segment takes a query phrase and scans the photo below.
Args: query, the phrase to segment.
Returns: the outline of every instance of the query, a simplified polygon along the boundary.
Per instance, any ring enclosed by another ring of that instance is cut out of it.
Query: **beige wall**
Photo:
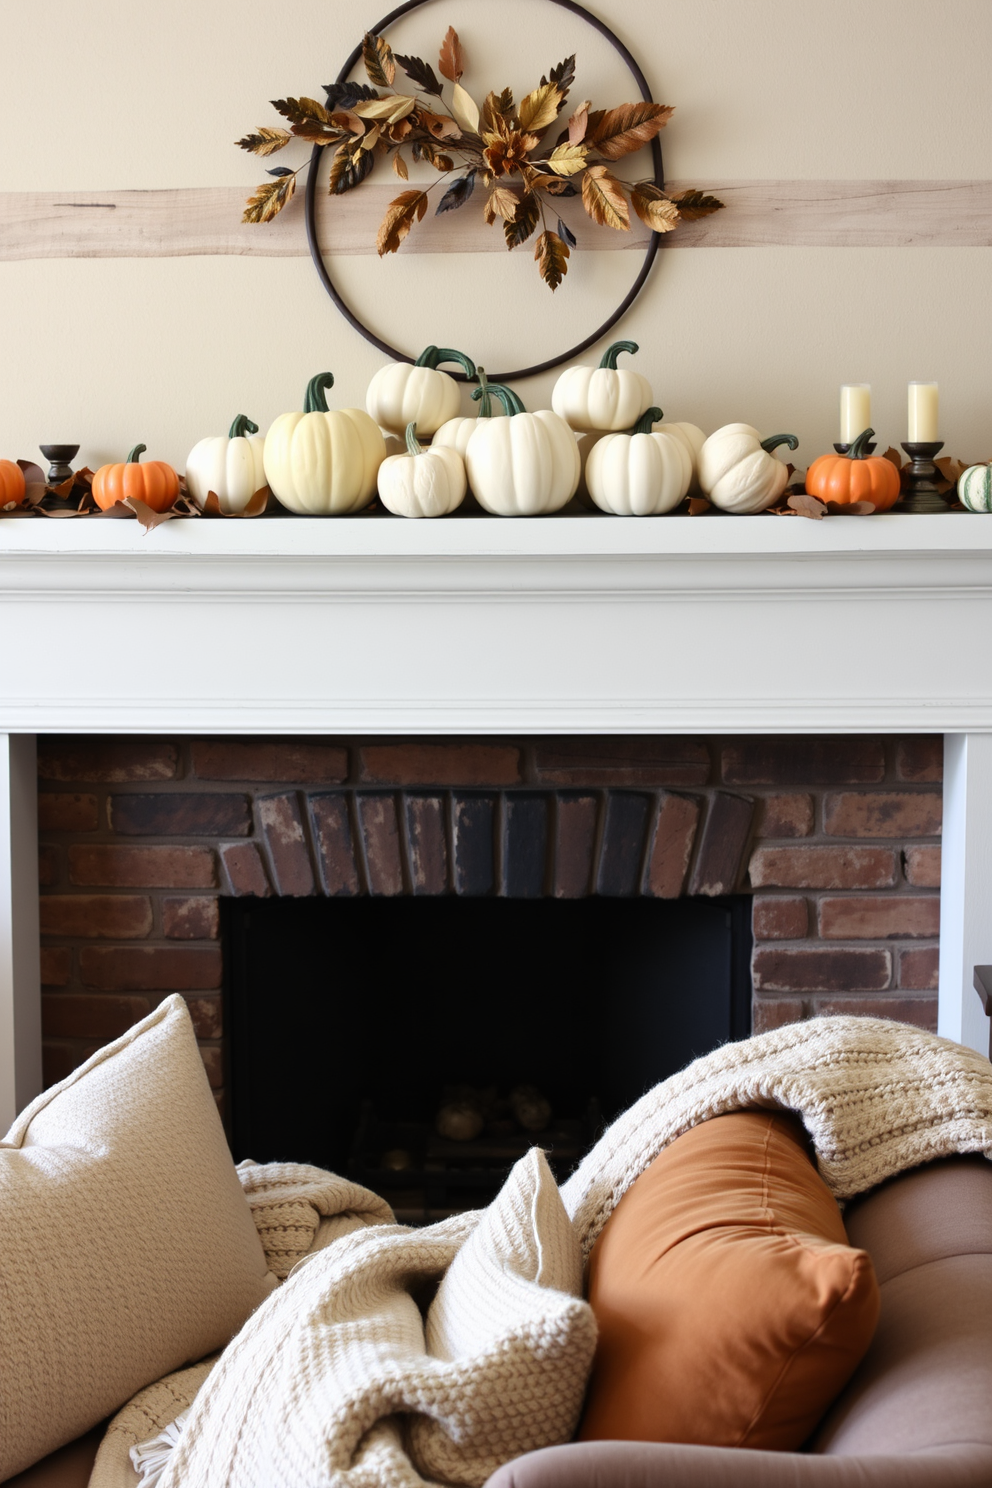
[[[988,177],[992,152],[992,4],[984,0],[599,0],[598,8],[639,56],[659,99],[678,105],[663,141],[668,175],[714,186],[740,179],[967,179]],[[308,259],[196,258],[25,261],[0,264],[3,339],[0,456],[33,458],[40,441],[80,440],[82,458],[95,465],[141,439],[154,454],[181,463],[195,439],[222,430],[242,410],[263,425],[298,402],[309,374],[330,367],[344,403],[358,403],[381,358],[342,321],[324,296]],[[940,381],[947,450],[968,458],[992,456],[989,249],[783,248],[667,251],[618,334],[635,338],[666,415],[713,427],[734,418],[800,434],[805,460],[836,439],[837,384],[846,379],[874,384],[876,425],[884,442],[905,437],[905,383],[913,377]],[[33,7],[0,0],[5,69],[0,114],[5,158],[0,190],[25,191],[244,185],[246,194],[262,177],[258,164],[231,145],[241,132],[274,119],[267,98],[319,90],[378,8],[333,0],[286,0],[276,8],[259,0],[45,0]],[[527,249],[515,256],[470,255],[347,260],[337,267],[355,303],[411,349],[428,340],[457,345],[481,360],[539,356],[575,337],[634,267],[631,254],[587,255],[554,298],[540,285]],[[430,54],[449,20],[457,25],[477,65],[466,81],[526,88],[567,49],[579,47],[580,90],[609,103],[629,88],[597,37],[539,0],[449,0],[424,7],[396,37],[401,47]],[[520,387],[529,405],[549,397],[551,378]],[[506,39],[486,41],[495,16]],[[520,64],[522,35],[533,64]]]

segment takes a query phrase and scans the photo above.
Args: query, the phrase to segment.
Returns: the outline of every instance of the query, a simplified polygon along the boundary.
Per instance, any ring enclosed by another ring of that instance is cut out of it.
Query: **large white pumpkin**
[[[432,447],[445,447],[455,450],[464,459],[469,441],[477,426],[479,419],[487,419],[493,417],[493,396],[483,367],[478,367],[477,372],[480,389],[478,396],[479,410],[476,416],[456,416],[445,422],[435,433],[432,440]]]
[[[561,417],[548,409],[529,414],[514,391],[497,384],[488,384],[492,394],[500,399],[509,417],[480,418],[467,444],[465,459],[470,487],[484,509],[496,515],[519,516],[541,515],[557,511],[571,499],[579,485],[580,457],[575,433]],[[482,387],[472,392],[474,400],[483,397]]]
[[[258,426],[244,415],[238,415],[233,421],[227,437],[218,436],[201,439],[190,452],[186,464],[186,482],[189,493],[198,506],[204,507],[211,490],[217,497],[221,510],[226,513],[239,513],[245,509],[254,494],[266,484],[263,455],[265,439],[258,435]]]
[[[392,363],[380,369],[373,377],[367,390],[366,409],[377,425],[401,436],[410,422],[416,423],[421,437],[433,435],[443,424],[456,416],[460,406],[460,386],[450,375],[438,369],[441,363],[458,363],[470,380],[476,377],[476,368],[472,360],[456,350],[428,346],[414,364]]]
[[[605,434],[590,450],[585,470],[587,488],[595,504],[602,510],[614,515],[652,516],[664,514],[674,509],[688,492],[692,476],[692,462],[683,439],[669,434],[652,431],[652,424],[662,417],[660,408],[650,408],[630,432]]]
[[[617,368],[617,357],[620,352],[637,353],[638,345],[630,340],[612,344],[604,354],[598,367],[576,366],[566,369],[558,378],[552,394],[552,409],[575,430],[628,431],[653,403],[653,392],[647,379],[635,371]]]
[[[722,427],[707,438],[700,452],[698,464],[699,485],[715,507],[736,514],[760,512],[773,504],[783,492],[788,482],[788,467],[771,453],[778,445],[787,444],[792,451],[798,447],[798,439],[792,434],[781,434],[762,439],[760,432],[751,426],[737,423]]]
[[[698,489],[698,458],[707,435],[697,426],[687,422],[661,422],[653,432],[667,434],[681,439],[689,454],[692,466],[692,478],[689,492]]]
[[[378,488],[380,499],[390,512],[408,518],[447,516],[460,505],[466,495],[467,485],[465,466],[461,455],[454,449],[443,445],[421,446],[416,437],[416,426],[411,423],[405,432],[407,452],[388,456],[378,470]]]
[[[357,511],[369,504],[375,495],[378,469],[387,454],[383,435],[373,419],[356,407],[329,412],[324,391],[333,385],[333,375],[327,371],[313,378],[307,386],[304,411],[280,415],[267,432],[264,448],[264,473],[269,486],[281,503],[293,512],[311,515],[339,515]]]

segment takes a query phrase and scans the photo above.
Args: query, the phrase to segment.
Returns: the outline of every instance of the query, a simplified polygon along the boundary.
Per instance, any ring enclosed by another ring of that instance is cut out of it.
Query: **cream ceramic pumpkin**
[[[465,460],[470,487],[484,509],[496,515],[523,516],[547,514],[561,509],[575,494],[580,476],[580,460],[576,435],[561,417],[548,409],[528,414],[518,396],[508,388],[490,383],[491,394],[499,399],[509,416],[478,420],[467,445]],[[485,396],[481,387],[471,395],[477,400]]]
[[[447,516],[460,505],[466,495],[467,483],[464,461],[456,449],[445,446],[422,447],[416,437],[416,427],[412,422],[406,429],[406,453],[388,456],[378,470],[378,488],[380,499],[390,512],[408,518]]]
[[[699,455],[707,436],[699,427],[687,422],[662,422],[654,432],[672,435],[681,439],[689,454],[692,466],[692,479],[689,487],[690,492],[698,489],[698,465]]]
[[[476,368],[471,359],[454,350],[429,345],[413,365],[406,363],[392,363],[380,369],[373,377],[367,390],[366,409],[376,424],[401,436],[410,422],[416,423],[421,437],[432,435],[445,423],[457,415],[460,405],[460,387],[449,374],[439,370],[440,363],[458,363],[470,380],[476,377]]]
[[[788,468],[770,452],[780,445],[787,444],[792,451],[798,447],[798,439],[792,434],[775,435],[763,440],[758,430],[745,424],[729,424],[708,437],[700,450],[698,465],[699,485],[713,505],[725,511],[737,514],[760,512],[774,503],[783,492],[788,482]]]
[[[383,436],[375,421],[359,408],[328,411],[324,389],[333,386],[333,374],[324,372],[308,383],[303,411],[279,415],[266,434],[264,449],[264,473],[269,487],[283,505],[293,512],[311,515],[339,515],[357,511],[369,504],[375,495],[378,469],[387,454]]]
[[[692,463],[685,444],[678,436],[653,431],[651,426],[663,417],[660,408],[650,408],[629,432],[605,434],[589,452],[585,474],[589,493],[599,509],[614,515],[652,516],[664,514],[677,507],[688,491],[692,476]]]
[[[609,346],[598,367],[577,366],[566,369],[558,378],[552,396],[552,409],[575,430],[628,431],[653,403],[653,392],[646,378],[635,371],[617,368],[617,357],[620,352],[637,353],[639,345],[630,341],[621,341]]]
[[[961,473],[957,485],[958,495],[963,505],[971,512],[986,513],[992,511],[992,465],[986,463],[971,466]]]
[[[186,464],[186,482],[190,496],[202,509],[211,490],[216,494],[222,512],[238,513],[244,510],[254,494],[266,484],[263,455],[265,440],[258,433],[258,426],[244,415],[238,415],[233,421],[227,437],[208,437],[199,441],[190,452]]]
[[[469,441],[477,426],[479,419],[487,419],[493,417],[493,396],[483,367],[478,367],[477,372],[480,389],[478,414],[474,417],[457,416],[445,422],[435,433],[432,440],[432,448],[443,446],[455,450],[464,459]]]

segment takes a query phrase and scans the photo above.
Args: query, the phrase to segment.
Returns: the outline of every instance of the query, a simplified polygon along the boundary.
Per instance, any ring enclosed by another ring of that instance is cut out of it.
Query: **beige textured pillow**
[[[121,1038],[97,1052],[67,1079],[43,1093],[17,1118],[0,1147],[0,1481],[92,1427],[145,1385],[223,1345],[275,1286],[232,1161],[184,1001],[174,995]]]

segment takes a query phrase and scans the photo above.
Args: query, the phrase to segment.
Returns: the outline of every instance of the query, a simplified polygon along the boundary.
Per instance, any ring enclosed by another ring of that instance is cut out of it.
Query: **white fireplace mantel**
[[[626,519],[586,516],[531,520],[467,517],[413,523],[376,515],[339,519],[173,520],[145,537],[132,521],[0,518],[0,737],[56,732],[365,733],[670,733],[937,732],[951,736],[946,752],[940,1031],[985,1050],[988,1029],[971,986],[971,966],[992,957],[992,522],[950,512],[936,516]],[[24,838],[27,742],[12,738],[0,765],[0,1038],[12,1050],[20,1017],[23,1049],[37,1042],[37,956],[28,957],[24,884],[34,868]],[[13,1111],[12,1075],[0,1058],[0,1119]],[[39,1078],[19,1052],[18,1100]]]

